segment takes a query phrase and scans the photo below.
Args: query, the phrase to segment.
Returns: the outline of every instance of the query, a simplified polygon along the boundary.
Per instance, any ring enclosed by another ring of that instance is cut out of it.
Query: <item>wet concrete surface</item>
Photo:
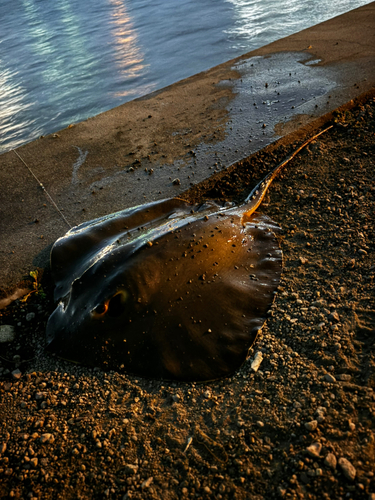
[[[278,140],[288,143],[320,126],[331,118],[331,111],[375,89],[375,2],[286,38],[171,86],[19,148],[18,153],[55,202],[71,226],[131,206],[155,200],[179,195],[190,187]],[[13,285],[36,266],[45,267],[48,262],[49,249],[55,240],[66,232],[68,225],[47,197],[44,190],[14,152],[10,151],[0,157],[1,169],[0,216],[0,290]]]

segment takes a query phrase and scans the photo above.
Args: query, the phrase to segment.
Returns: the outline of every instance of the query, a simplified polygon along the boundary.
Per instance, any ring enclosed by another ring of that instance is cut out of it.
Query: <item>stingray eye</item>
[[[92,311],[94,316],[96,317],[100,317],[104,315],[107,312],[108,308],[108,303],[106,302],[104,303],[99,305]]]
[[[100,304],[94,309],[92,311],[92,315],[96,318],[103,318],[104,315],[107,315],[111,317],[116,317],[120,315],[124,311],[126,300],[127,295],[125,291],[119,291],[113,295],[110,299],[107,299],[104,303]]]
[[[126,299],[126,295],[125,292],[118,292],[109,300],[107,304],[108,308],[108,315],[114,317],[119,316],[124,311]]]

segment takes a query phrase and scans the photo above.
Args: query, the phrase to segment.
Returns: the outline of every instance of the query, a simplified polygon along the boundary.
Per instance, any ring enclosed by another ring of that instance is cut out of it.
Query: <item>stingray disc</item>
[[[82,363],[117,370],[122,369],[145,377],[198,381],[215,379],[231,374],[243,363],[270,306],[281,276],[282,256],[273,232],[279,228],[267,216],[255,214],[246,220],[246,207],[224,209],[213,203],[195,207],[180,199],[169,199],[132,208],[77,226],[56,242],[51,252],[51,267],[56,286],[55,295],[58,304],[47,325],[47,339],[50,349],[61,357]]]

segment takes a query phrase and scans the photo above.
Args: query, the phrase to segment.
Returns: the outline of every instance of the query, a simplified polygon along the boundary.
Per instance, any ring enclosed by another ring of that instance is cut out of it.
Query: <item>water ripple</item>
[[[318,0],[312,3],[306,0],[288,0],[281,5],[273,0],[152,0],[102,0],[88,1],[60,0],[56,3],[45,0],[0,0],[1,23],[0,40],[0,153],[114,107],[122,103],[150,92],[307,27],[367,3],[363,0]]]

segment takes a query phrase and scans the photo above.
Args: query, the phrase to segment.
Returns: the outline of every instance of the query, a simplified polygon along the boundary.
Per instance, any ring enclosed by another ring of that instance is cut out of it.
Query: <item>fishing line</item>
[[[46,196],[49,201],[52,205],[57,211],[60,215],[69,228],[70,229],[72,227],[66,218],[53,199],[44,186],[31,169],[17,152],[13,149],[10,151],[13,151],[26,167],[42,189]]]

